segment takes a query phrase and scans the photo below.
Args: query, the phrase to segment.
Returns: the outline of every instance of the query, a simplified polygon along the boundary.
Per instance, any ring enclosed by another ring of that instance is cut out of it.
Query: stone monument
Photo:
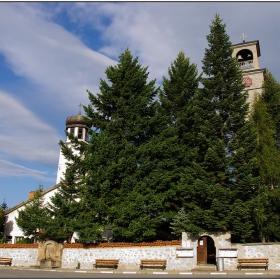
[[[63,247],[63,245],[58,243],[50,240],[43,243],[40,243],[38,247],[38,254],[37,265],[41,268],[57,268],[61,266]]]

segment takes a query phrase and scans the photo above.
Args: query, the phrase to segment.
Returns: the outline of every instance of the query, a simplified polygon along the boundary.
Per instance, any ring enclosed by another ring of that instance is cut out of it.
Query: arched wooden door
[[[197,264],[207,264],[207,236],[202,236],[204,237],[200,237],[198,241],[197,252]]]

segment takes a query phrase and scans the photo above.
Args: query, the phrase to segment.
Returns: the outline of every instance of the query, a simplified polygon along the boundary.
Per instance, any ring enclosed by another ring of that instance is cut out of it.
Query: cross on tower
[[[242,36],[239,38],[243,39],[243,42],[245,42],[245,38],[248,36],[246,35],[243,33],[242,32]]]
[[[77,114],[81,115],[81,110],[82,104],[81,103],[78,105],[79,109],[79,113]]]

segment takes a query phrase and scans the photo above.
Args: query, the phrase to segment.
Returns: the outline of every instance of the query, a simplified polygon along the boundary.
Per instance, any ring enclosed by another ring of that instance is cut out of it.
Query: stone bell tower
[[[251,105],[253,103],[256,94],[261,94],[263,89],[264,76],[266,69],[260,69],[259,64],[258,58],[261,56],[259,42],[258,40],[247,42],[245,42],[246,34],[244,36],[244,32],[240,38],[244,41],[238,44],[232,45],[233,49],[233,53],[232,56],[236,58],[241,69],[243,73],[243,80],[245,84],[246,90],[248,90],[248,101]]]
[[[88,141],[88,130],[89,128],[85,120],[81,114],[81,108],[82,104],[79,105],[80,109],[77,116],[75,115],[67,117],[66,122],[66,132],[71,133],[78,138],[79,141],[83,141],[87,143]],[[57,184],[64,178],[64,174],[66,170],[66,165],[67,161],[62,152],[60,148],[60,153],[58,167],[56,183]],[[66,142],[64,142],[68,145],[71,145],[70,139],[66,136]],[[78,154],[78,152],[74,150],[73,152]]]

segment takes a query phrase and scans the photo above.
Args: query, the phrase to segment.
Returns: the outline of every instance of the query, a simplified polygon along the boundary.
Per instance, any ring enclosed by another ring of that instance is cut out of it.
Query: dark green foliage
[[[256,127],[258,136],[258,140],[257,153],[258,163],[260,170],[260,179],[261,184],[269,186],[270,189],[274,189],[275,187],[280,185],[280,153],[277,147],[277,143],[274,137],[276,135],[275,130],[275,123],[272,117],[274,117],[269,113],[263,97],[257,97],[253,105],[251,117],[255,127]]]
[[[264,85],[264,91],[261,96],[257,96],[252,107],[251,118],[257,131],[257,156],[260,173],[260,186],[256,197],[252,200],[251,207],[251,215],[255,223],[256,240],[264,242],[267,241],[279,241],[280,235],[279,236],[280,219],[279,196],[280,170],[279,134],[278,131],[280,96],[280,87],[269,71],[266,75],[266,79]]]
[[[161,155],[159,151],[163,151],[166,146],[155,138],[160,120],[156,112],[159,105],[155,100],[158,90],[155,86],[155,81],[148,82],[148,69],[140,65],[137,58],[133,58],[129,50],[125,50],[120,56],[118,65],[107,67],[106,73],[109,83],[103,80],[100,81],[100,94],[94,95],[89,92],[90,105],[85,108],[86,116],[95,129],[88,147],[88,153],[84,158],[83,164],[86,168],[83,190],[85,194],[82,202],[84,206],[81,215],[83,221],[82,230],[78,231],[80,240],[99,240],[106,225],[112,227],[115,241],[135,241],[150,240],[156,237],[156,229],[163,223],[163,219],[168,213],[170,197],[175,195],[164,180],[160,180],[161,172]]]
[[[280,210],[279,206],[280,198],[280,191],[278,188],[274,189],[269,189],[269,187],[263,185],[258,188],[257,195],[251,200],[250,207],[250,214],[254,223],[254,234],[253,238],[248,241],[259,242],[274,242],[279,241],[280,237],[279,231],[280,223]]]
[[[9,208],[4,198],[2,205],[1,203],[0,208],[1,208],[5,211],[4,212],[8,210]]]
[[[24,238],[16,242],[16,244],[30,244],[34,243],[34,240],[32,239],[26,238]]]
[[[192,162],[190,166],[186,166],[184,181],[186,186],[184,208],[188,220],[185,224],[185,231],[196,234],[209,230],[225,230],[230,231],[244,239],[252,234],[253,226],[248,204],[256,189],[258,170],[255,156],[256,136],[251,124],[246,118],[249,108],[246,102],[247,95],[244,91],[244,87],[242,83],[242,73],[237,64],[236,58],[232,58],[231,43],[225,29],[225,25],[217,14],[210,27],[210,33],[207,37],[208,44],[203,61],[203,71],[205,75],[201,80],[203,87],[194,95],[193,105],[194,135],[192,143]]]
[[[159,150],[162,157],[160,160],[161,174],[159,183],[165,182],[167,189],[169,186],[169,192],[174,194],[170,197],[169,204],[173,204],[172,211],[168,216],[168,218],[174,217],[174,215],[182,206],[184,191],[184,184],[182,184],[182,178],[184,178],[184,168],[189,165],[192,160],[192,147],[189,146],[193,141],[193,114],[192,110],[193,102],[193,98],[198,88],[199,80],[197,69],[195,64],[191,64],[189,58],[185,57],[184,53],[180,52],[175,60],[171,64],[168,70],[169,77],[163,77],[163,87],[160,93],[160,98],[161,106],[159,112],[161,122],[158,126],[160,129],[156,138],[153,140],[158,142],[163,148]]]
[[[191,159],[191,155],[189,152],[189,148],[190,144],[193,140],[193,132],[192,128],[193,124],[193,114],[192,110],[193,106],[193,98],[198,88],[199,80],[197,69],[195,64],[191,64],[188,57],[187,59],[182,51],[180,52],[174,62],[172,62],[171,66],[168,70],[169,78],[163,77],[163,88],[160,95],[161,108],[160,112],[161,116],[161,120],[164,120],[164,128],[161,134],[162,138],[161,141],[171,141],[173,146],[168,145],[171,151],[175,151],[170,156],[170,158],[175,158],[181,166],[187,166]],[[174,169],[181,168],[178,166],[174,167]]]
[[[3,236],[4,230],[5,221],[5,217],[4,212],[8,210],[8,207],[6,201],[5,203],[5,198],[3,202],[0,206],[0,238],[4,237]]]
[[[19,211],[18,212],[18,218],[15,219],[19,227],[23,232],[25,236],[33,236],[35,243],[37,239],[38,240],[45,239],[45,232],[48,227],[48,215],[47,210],[43,204],[44,202],[42,185],[36,191],[33,197],[27,201],[24,205],[24,209]]]
[[[4,225],[5,219],[4,220],[5,215],[4,217],[4,212],[3,208],[0,207],[0,238],[2,238],[4,229]]]
[[[277,148],[280,149],[280,85],[278,81],[274,78],[272,74],[268,71],[265,75],[264,89],[261,99],[265,102],[267,109],[267,111],[274,123],[274,127],[273,128],[275,131],[274,137],[277,145]]]

